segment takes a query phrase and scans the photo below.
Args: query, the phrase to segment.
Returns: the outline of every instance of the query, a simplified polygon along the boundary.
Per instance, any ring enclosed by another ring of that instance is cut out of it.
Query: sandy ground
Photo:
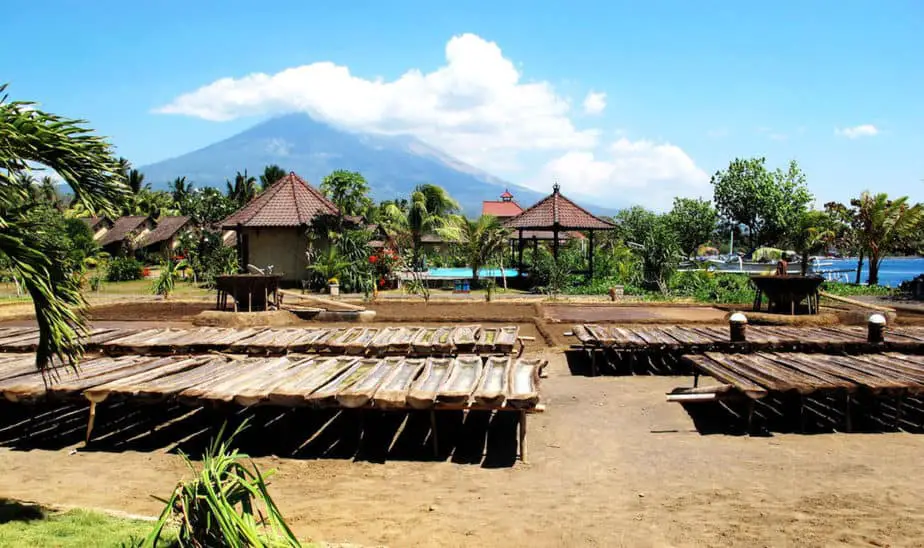
[[[354,452],[350,444],[334,442],[329,450],[310,450],[301,458],[257,457],[260,467],[279,469],[270,489],[299,536],[323,541],[395,546],[819,546],[845,545],[913,546],[924,540],[924,484],[918,478],[924,436],[902,433],[868,434],[777,434],[766,437],[698,433],[689,414],[681,406],[665,402],[664,393],[677,386],[689,386],[689,377],[588,377],[572,374],[562,354],[550,352],[549,378],[542,381],[549,411],[529,418],[529,463],[514,462],[515,425],[506,419],[459,441],[445,435],[443,453],[456,446],[452,456],[432,460],[425,439],[407,443],[410,449],[386,441],[380,451]],[[148,495],[166,495],[185,471],[179,456],[168,452],[175,439],[164,430],[162,443],[131,443],[70,454],[69,447],[79,447],[79,433],[50,440],[51,449],[0,448],[0,497],[113,509],[142,514],[157,514],[161,505]],[[254,454],[267,453],[266,442],[252,440],[242,445]],[[352,430],[344,425],[338,435],[348,439]],[[401,432],[413,430],[410,419]]]

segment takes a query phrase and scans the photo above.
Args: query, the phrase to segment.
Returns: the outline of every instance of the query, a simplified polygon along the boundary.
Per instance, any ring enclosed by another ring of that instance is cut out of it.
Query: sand
[[[278,468],[271,491],[299,537],[323,541],[395,546],[870,546],[919,546],[924,535],[924,482],[918,480],[924,437],[907,433],[744,436],[723,434],[701,435],[682,406],[665,402],[664,393],[691,380],[683,377],[585,377],[572,375],[560,353],[550,353],[549,377],[542,382],[549,412],[530,417],[530,462],[514,464],[508,442],[515,439],[512,423],[487,436],[487,457],[428,460],[427,451],[394,451],[375,457],[256,458],[261,468]],[[185,471],[180,457],[160,447],[128,446],[70,453],[70,447],[23,450],[0,447],[0,496],[154,515],[162,508],[151,494],[166,496]]]

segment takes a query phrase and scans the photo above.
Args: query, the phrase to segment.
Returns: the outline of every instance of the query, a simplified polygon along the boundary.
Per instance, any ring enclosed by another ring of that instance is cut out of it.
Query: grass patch
[[[833,295],[846,297],[855,296],[888,296],[896,294],[897,290],[892,288],[876,285],[872,286],[868,285],[861,285],[846,283],[826,282],[822,284],[821,290]]]
[[[57,511],[6,500],[0,500],[0,546],[9,547],[24,547],[73,548],[90,546],[99,547],[113,547],[128,546],[145,538],[154,526],[156,522],[114,517],[102,513],[79,509],[64,511]],[[175,539],[175,532],[170,530],[160,546],[169,546]]]
[[[118,282],[103,282],[98,292],[85,287],[83,292],[85,297],[103,297],[138,296],[153,297],[153,288],[154,278],[144,278],[146,279]],[[192,298],[203,298],[215,295],[212,291],[184,280],[178,280],[171,295],[171,299]],[[0,283],[0,303],[32,302],[29,296],[17,297],[13,283]]]

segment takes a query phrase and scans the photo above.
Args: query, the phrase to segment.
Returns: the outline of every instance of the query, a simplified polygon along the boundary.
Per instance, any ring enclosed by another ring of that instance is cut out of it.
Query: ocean
[[[897,287],[904,281],[908,281],[924,273],[924,257],[886,257],[881,264],[879,274],[879,283],[884,286]],[[856,258],[850,259],[833,259],[824,261],[832,263],[831,266],[824,266],[823,270],[833,270],[850,269],[854,272],[848,274],[851,283],[855,280]],[[863,269],[861,275],[861,282],[866,283],[868,279],[868,262],[864,261]]]

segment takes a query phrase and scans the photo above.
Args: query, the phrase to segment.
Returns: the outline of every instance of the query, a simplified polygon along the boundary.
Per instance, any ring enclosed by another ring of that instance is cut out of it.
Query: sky
[[[298,110],[348,129],[416,136],[473,165],[513,183],[548,192],[556,179],[566,194],[604,207],[638,204],[657,209],[669,208],[673,196],[711,197],[710,176],[737,157],[765,157],[771,169],[798,160],[819,206],[830,200],[846,201],[866,190],[924,200],[924,5],[917,0],[863,1],[782,0],[777,2],[689,1],[448,2],[398,1],[317,2],[276,0],[272,2],[142,0],[137,2],[4,0],[4,47],[0,48],[0,82],[7,82],[10,98],[37,101],[44,110],[87,120],[137,166],[187,153],[230,136],[276,114]]]

